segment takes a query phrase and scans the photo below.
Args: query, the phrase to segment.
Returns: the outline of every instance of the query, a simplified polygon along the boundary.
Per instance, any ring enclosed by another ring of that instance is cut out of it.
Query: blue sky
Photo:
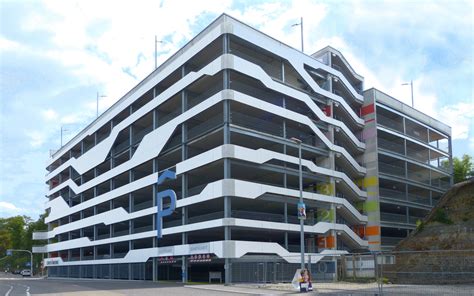
[[[60,147],[60,130],[64,129],[63,142],[67,141],[96,117],[96,93],[107,96],[100,98],[99,111],[104,111],[154,69],[154,36],[164,41],[158,45],[159,64],[181,47],[219,15],[225,12],[290,45],[299,48],[300,42],[299,28],[292,28],[291,24],[298,22],[300,17],[304,16],[305,52],[310,54],[329,44],[340,50],[358,73],[365,77],[365,88],[375,87],[410,105],[410,89],[401,83],[414,80],[415,107],[433,117],[447,123],[452,127],[454,155],[474,154],[473,48],[473,5],[471,1],[311,1],[307,0],[289,1],[176,1],[65,1],[61,0],[37,1],[0,0],[0,218],[15,215],[28,215],[36,219],[43,210],[46,187],[44,183],[45,167],[50,151]]]

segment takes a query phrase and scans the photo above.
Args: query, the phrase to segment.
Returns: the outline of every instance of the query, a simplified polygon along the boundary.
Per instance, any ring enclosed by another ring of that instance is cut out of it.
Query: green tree
[[[453,158],[453,173],[454,183],[458,183],[468,179],[472,177],[474,177],[474,164],[472,161],[472,156],[465,154],[464,154],[460,160],[457,156]],[[449,162],[447,161],[443,161],[442,166],[446,168],[449,168]]]
[[[6,218],[0,218],[0,258],[6,255],[6,250],[11,249],[31,250],[33,244],[43,245],[47,242],[38,242],[32,240],[32,233],[41,230],[47,230],[47,226],[44,222],[47,213],[41,215],[37,221],[33,221],[29,216],[18,216]],[[9,267],[10,269],[25,268],[25,263],[30,261],[30,257],[26,253],[18,252],[14,252],[11,257],[5,259],[0,262],[0,268]],[[41,254],[34,254],[34,267],[38,266],[41,260],[42,256]]]

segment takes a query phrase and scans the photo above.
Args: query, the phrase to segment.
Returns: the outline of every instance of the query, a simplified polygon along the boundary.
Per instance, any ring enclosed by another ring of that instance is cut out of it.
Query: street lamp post
[[[62,148],[63,144],[63,132],[68,131],[68,129],[65,129],[64,126],[61,126],[60,129],[60,143]]]
[[[159,40],[157,39],[157,35],[155,35],[155,53],[154,57],[155,61],[155,70],[157,67],[157,44],[160,43],[161,43],[161,44],[165,42],[163,40]]]
[[[107,96],[105,95],[99,95],[99,92],[97,92],[96,101],[96,118],[98,118],[99,112],[99,98],[104,98]]]
[[[410,83],[405,83],[401,84],[404,86],[409,85],[411,86],[411,96],[412,106],[414,109],[414,103],[413,88],[413,82],[411,79]]]
[[[300,26],[301,34],[301,51],[304,52],[304,46],[303,29],[303,17],[300,18],[300,23],[296,23],[292,25],[292,27],[299,26]]]
[[[299,203],[300,205],[304,205],[303,198],[303,193],[302,166],[302,158],[301,147],[302,141],[299,139],[294,137],[290,139],[297,144],[298,144],[299,158]],[[301,260],[300,265],[302,271],[304,268],[304,255],[305,251],[304,242],[304,221],[303,217],[299,217],[300,219],[300,252]]]
[[[12,249],[8,249],[7,252],[7,256],[11,256],[11,253],[15,251],[16,252],[26,252],[30,254],[30,268],[31,276],[33,276],[33,257],[32,252],[28,250]]]

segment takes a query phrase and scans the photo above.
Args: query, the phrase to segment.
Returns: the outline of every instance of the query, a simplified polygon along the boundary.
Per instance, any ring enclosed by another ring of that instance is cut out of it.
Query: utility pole
[[[159,43],[161,44],[166,43],[162,40],[158,40],[157,37],[157,35],[155,35],[155,53],[154,55],[155,65],[154,69],[158,68],[157,67],[157,44]]]
[[[299,26],[300,26],[301,34],[301,51],[304,52],[304,44],[303,29],[304,31],[303,26],[303,17],[300,18],[300,23],[296,23],[292,25],[292,27]]]
[[[64,146],[63,145],[63,132],[68,131],[68,129],[65,129],[64,126],[61,126],[60,129],[60,142],[61,146],[60,147]]]
[[[96,118],[98,118],[99,112],[99,98],[104,98],[107,96],[105,95],[99,95],[99,92],[97,92],[96,101]]]
[[[410,83],[405,83],[401,84],[404,86],[409,85],[411,86],[411,94],[412,108],[414,108],[414,103],[413,88],[413,82],[411,79]]]
[[[300,210],[299,207],[301,207],[305,208],[303,198],[303,190],[302,169],[302,158],[301,147],[302,141],[299,139],[294,137],[289,140],[291,140],[297,144],[298,144],[299,160],[299,198],[298,211]],[[300,224],[300,254],[301,258],[299,259],[301,260],[300,265],[301,270],[305,269],[304,268],[304,255],[305,251],[304,240],[304,219],[307,218],[303,216],[299,216]]]
[[[155,66],[154,69],[158,68],[157,67],[157,45],[158,41],[157,39],[157,35],[155,35],[155,50],[154,54],[155,52],[154,58],[155,62]]]

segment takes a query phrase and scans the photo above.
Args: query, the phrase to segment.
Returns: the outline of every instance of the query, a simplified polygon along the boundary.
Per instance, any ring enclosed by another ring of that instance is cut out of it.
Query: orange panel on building
[[[326,237],[318,237],[318,248],[334,248],[335,246],[335,240],[334,236],[328,236]]]
[[[368,236],[375,235],[379,235],[380,233],[380,226],[367,226],[366,229],[366,235]]]

